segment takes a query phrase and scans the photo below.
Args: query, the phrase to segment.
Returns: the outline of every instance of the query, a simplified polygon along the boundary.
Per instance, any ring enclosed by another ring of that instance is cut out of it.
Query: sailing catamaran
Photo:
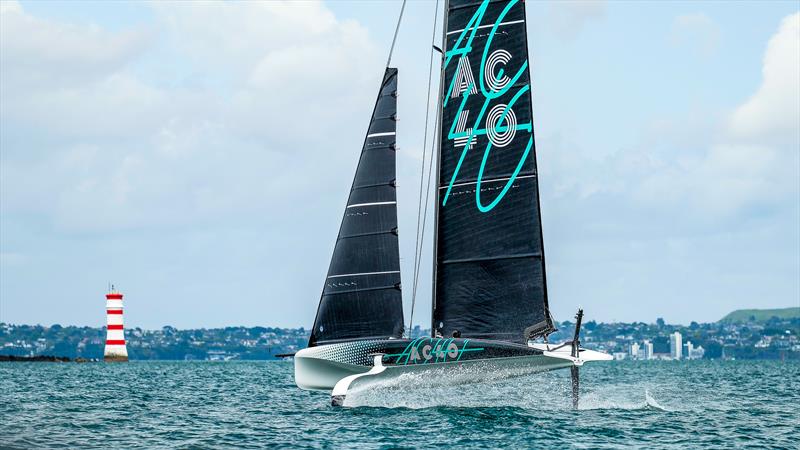
[[[432,335],[413,339],[405,338],[400,276],[396,188],[397,69],[387,66],[362,149],[307,348],[295,353],[295,382],[302,389],[332,390],[332,404],[342,405],[348,390],[354,383],[421,371],[446,380],[451,371],[466,367],[480,371],[503,371],[518,375],[569,367],[572,371],[574,405],[578,400],[578,369],[584,362],[612,359],[607,354],[580,348],[579,335],[582,311],[578,311],[575,338],[560,345],[549,344],[546,337],[555,331],[548,304],[534,139],[524,1],[516,0],[448,0],[445,7],[442,48],[432,47],[442,54],[436,132],[438,136],[436,164]]]

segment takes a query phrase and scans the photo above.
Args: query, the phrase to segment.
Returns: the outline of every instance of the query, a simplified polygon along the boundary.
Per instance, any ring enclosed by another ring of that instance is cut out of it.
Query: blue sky
[[[126,324],[145,328],[241,325],[311,326],[400,4],[396,2],[219,3],[2,2],[0,10],[0,322],[101,325],[106,285],[113,280],[126,295]],[[535,117],[550,300],[556,320],[567,320],[580,304],[597,321],[713,321],[736,308],[800,306],[800,16],[796,2],[531,2],[527,3]],[[409,1],[392,63],[400,69],[398,178],[402,267],[408,316],[428,61],[434,2]],[[415,322],[426,325],[430,306],[430,257],[425,258]]]

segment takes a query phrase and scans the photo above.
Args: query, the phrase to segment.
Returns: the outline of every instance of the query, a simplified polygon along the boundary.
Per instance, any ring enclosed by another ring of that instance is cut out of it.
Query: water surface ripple
[[[426,386],[424,378],[358,392],[347,399],[348,408],[331,408],[327,394],[302,391],[294,387],[292,362],[133,362],[126,364],[83,363],[0,363],[0,448],[342,448],[412,448],[419,447],[498,448],[734,448],[757,446],[763,448],[798,448],[800,413],[800,362],[689,361],[685,362],[614,362],[585,367],[581,373],[583,397],[580,411],[570,409],[569,371],[559,371],[530,377],[442,388]]]

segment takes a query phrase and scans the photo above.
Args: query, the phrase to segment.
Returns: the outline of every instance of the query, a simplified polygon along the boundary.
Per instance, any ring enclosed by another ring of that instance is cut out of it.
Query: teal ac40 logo
[[[478,173],[475,194],[476,203],[479,210],[484,213],[490,211],[501,201],[513,184],[529,155],[533,144],[532,122],[518,124],[512,107],[518,99],[530,89],[529,85],[522,86],[507,104],[499,103],[489,109],[490,103],[509,91],[528,68],[527,54],[517,73],[509,77],[501,66],[509,62],[513,57],[506,49],[496,49],[490,52],[493,39],[500,25],[520,24],[524,26],[524,22],[516,21],[504,23],[505,16],[519,0],[513,0],[508,3],[491,28],[481,57],[478,83],[484,102],[471,128],[467,128],[470,110],[465,109],[469,96],[479,94],[474,78],[470,62],[473,41],[480,27],[490,1],[484,0],[457,39],[453,49],[447,51],[443,71],[452,61],[457,61],[456,70],[443,101],[445,108],[451,98],[463,97],[454,120],[449,129],[448,138],[454,140],[455,146],[463,149],[444,196],[441,206],[445,206],[468,151],[475,146],[475,138],[480,135],[486,135],[489,141],[486,146]],[[531,135],[524,152],[512,174],[501,191],[492,201],[485,205],[481,199],[481,184],[487,160],[493,147],[501,148],[510,144],[518,131],[526,131]],[[479,127],[483,122],[484,128]]]
[[[460,361],[465,352],[476,352],[484,350],[483,348],[468,348],[469,339],[463,340],[460,347],[454,338],[438,338],[422,337],[412,340],[401,353],[384,355],[384,358],[391,359],[396,358],[393,362],[398,365],[419,364]]]

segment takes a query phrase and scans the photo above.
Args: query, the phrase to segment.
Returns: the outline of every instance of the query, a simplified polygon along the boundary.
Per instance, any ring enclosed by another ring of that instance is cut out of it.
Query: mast
[[[435,322],[435,316],[437,297],[437,277],[438,257],[437,253],[438,243],[438,237],[439,207],[438,194],[440,183],[440,165],[441,143],[440,139],[442,126],[443,112],[442,104],[443,100],[445,73],[444,69],[445,57],[447,50],[447,35],[450,0],[445,0],[444,5],[443,24],[442,31],[439,93],[437,101],[437,111],[438,117],[435,135],[437,139],[434,158],[436,162],[435,178],[436,176],[435,185],[436,195],[434,195],[434,233],[432,249],[433,253],[432,264],[433,264],[432,279],[431,323],[431,337],[435,337],[437,328]]]
[[[440,123],[437,168],[437,203],[435,208],[433,332],[448,336],[457,332],[465,337],[523,342],[554,330],[547,300],[538,182],[534,141],[525,11],[525,3],[519,0],[448,0],[446,7],[440,99]]]
[[[544,307],[547,312],[547,329],[538,334],[547,336],[546,335],[557,330],[552,321],[552,317],[549,308],[549,304],[546,277],[546,261],[544,247],[544,243],[541,209],[540,192],[538,188],[536,190],[536,200],[537,216],[539,219],[539,239],[541,243],[542,276],[543,284],[543,301]],[[534,172],[536,173],[538,182],[538,161],[534,147],[533,152],[533,158]],[[525,45],[525,55],[530,55],[527,37],[524,41]],[[523,18],[527,27],[527,12],[523,2]],[[527,68],[527,76],[528,80],[532,80],[531,73],[531,65],[529,64]],[[533,135],[535,135],[535,125],[532,120],[531,126]]]

